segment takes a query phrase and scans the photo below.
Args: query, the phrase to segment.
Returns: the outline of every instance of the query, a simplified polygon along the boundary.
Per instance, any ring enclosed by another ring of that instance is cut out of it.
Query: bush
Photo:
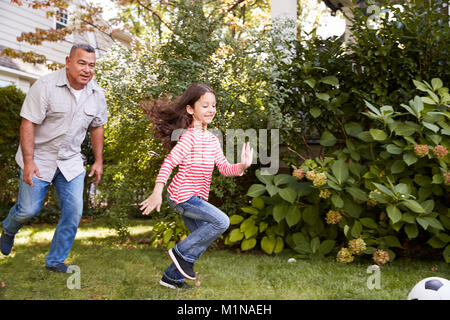
[[[443,157],[448,147],[448,89],[442,86],[449,81],[448,46],[450,33],[447,15],[442,14],[442,1],[416,1],[408,3],[401,10],[382,1],[381,5],[392,12],[395,19],[382,18],[377,29],[368,28],[368,16],[358,8],[353,10],[352,26],[353,42],[344,45],[340,39],[296,41],[284,45],[296,54],[286,55],[285,51],[273,50],[271,56],[274,67],[268,77],[280,89],[270,105],[282,133],[280,140],[293,152],[282,154],[283,160],[293,167],[296,177],[307,173],[310,180],[300,182],[285,174],[269,177],[256,175],[262,184],[254,184],[247,193],[253,197],[252,206],[243,208],[244,214],[233,217],[233,222],[239,227],[232,230],[226,240],[229,245],[240,244],[243,251],[259,244],[266,253],[277,252],[287,245],[305,256],[323,255],[348,245],[347,241],[362,238],[366,247],[362,252],[373,255],[374,260],[386,262],[382,249],[388,251],[392,260],[401,249],[435,248],[449,261],[448,235],[448,185],[448,156]],[[320,158],[307,160],[306,152],[311,151],[310,143],[319,141],[321,148]],[[353,261],[352,250],[339,250],[340,261]],[[418,90],[424,92],[428,96],[417,97]],[[428,154],[420,159],[421,152]],[[430,84],[422,79],[432,79]]]
[[[22,104],[25,98],[25,94],[20,90],[14,86],[9,86],[0,88],[0,129],[2,133],[0,137],[0,161],[2,164],[2,170],[0,170],[0,183],[2,187],[0,191],[0,203],[9,204],[17,197],[18,184],[17,183],[19,175],[18,167],[15,160],[15,155],[19,145],[20,112]]]
[[[304,256],[324,255],[350,243],[350,254],[339,250],[338,261],[352,262],[351,253],[374,255],[375,262],[386,261],[379,258],[381,250],[388,252],[391,262],[395,257],[395,251],[408,250],[417,238],[422,243],[441,250],[446,262],[450,261],[450,239],[448,232],[450,228],[449,201],[448,195],[450,183],[448,168],[450,158],[448,154],[450,129],[450,95],[440,79],[435,78],[430,82],[413,81],[418,91],[426,92],[426,96],[416,96],[406,104],[394,107],[386,105],[378,108],[366,102],[368,110],[363,115],[371,120],[371,129],[366,131],[356,122],[346,127],[347,138],[343,149],[338,149],[324,159],[307,160],[290,175],[284,174],[273,176],[256,175],[262,184],[253,184],[247,193],[252,199],[252,206],[242,208],[244,214],[231,216],[232,224],[239,226],[230,231],[224,243],[233,245],[239,242],[242,250],[252,249],[259,242],[262,249],[268,254],[280,252],[285,244]],[[360,249],[355,252],[355,241]],[[401,108],[407,112],[397,112]]]
[[[323,137],[322,147],[329,147],[335,140],[343,147],[346,136],[345,127],[352,122],[360,123],[365,129],[371,124],[362,114],[367,108],[365,101],[377,106],[390,105],[397,111],[403,110],[401,104],[413,98],[416,90],[412,80],[428,80],[432,78],[440,78],[445,84],[450,82],[450,63],[448,57],[450,38],[449,16],[442,13],[443,1],[426,1],[421,0],[409,2],[400,9],[391,5],[386,1],[381,1],[382,9],[392,12],[392,20],[386,15],[380,19],[380,27],[375,29],[368,28],[369,17],[364,10],[354,8],[351,27],[352,41],[344,44],[340,38],[323,40],[315,38],[307,41],[298,41],[286,44],[294,53],[290,59],[286,59],[284,52],[272,44],[272,79],[279,91],[270,105],[277,106],[272,109],[281,120],[278,124],[282,133],[281,142],[299,152],[308,148],[305,142]],[[296,160],[293,155],[284,159],[294,164]]]

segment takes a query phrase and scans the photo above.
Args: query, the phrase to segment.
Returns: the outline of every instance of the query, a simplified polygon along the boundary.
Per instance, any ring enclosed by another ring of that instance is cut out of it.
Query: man
[[[12,207],[3,223],[3,230],[0,240],[1,252],[7,256],[12,250],[15,235],[23,225],[40,211],[50,184],[54,185],[59,201],[61,216],[57,225],[46,260],[46,268],[51,271],[68,273],[73,272],[64,262],[72,246],[83,211],[83,191],[85,170],[80,147],[89,128],[95,161],[88,176],[94,176],[96,186],[100,181],[103,170],[103,161],[104,125],[107,120],[107,108],[104,93],[101,87],[93,80],[96,61],[94,48],[85,44],[75,44],[66,60],[65,68],[45,76],[36,81],[29,90],[21,110],[20,145],[16,155],[16,161],[20,167],[20,179],[17,203]]]

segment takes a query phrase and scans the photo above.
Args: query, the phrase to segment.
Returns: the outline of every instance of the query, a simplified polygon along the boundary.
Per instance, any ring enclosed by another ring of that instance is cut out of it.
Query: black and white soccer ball
[[[450,300],[450,281],[446,279],[438,277],[430,277],[424,279],[420,281],[413,287],[408,296],[408,300]]]

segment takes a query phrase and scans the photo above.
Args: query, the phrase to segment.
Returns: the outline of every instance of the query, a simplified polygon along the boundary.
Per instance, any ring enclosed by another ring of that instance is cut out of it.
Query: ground
[[[259,252],[245,253],[234,250],[209,249],[195,264],[195,269],[199,274],[200,286],[188,291],[175,291],[160,286],[159,281],[170,260],[164,248],[152,248],[145,239],[150,238],[153,222],[149,220],[133,220],[130,229],[132,239],[123,244],[102,219],[82,220],[74,245],[68,258],[68,263],[79,267],[79,290],[73,275],[53,273],[46,270],[44,264],[55,226],[51,224],[35,224],[24,227],[16,237],[15,246],[10,256],[0,256],[0,299],[108,299],[167,300],[191,299],[278,300],[325,300],[360,299],[380,300],[405,299],[416,282],[431,275],[450,279],[450,266],[443,261],[415,261],[399,259],[380,268],[379,273],[368,272],[368,267],[373,264],[368,260],[346,264],[336,263],[333,257],[311,260],[287,261],[295,254],[286,250],[279,255],[269,256]],[[379,289],[375,287],[377,275],[379,278]]]

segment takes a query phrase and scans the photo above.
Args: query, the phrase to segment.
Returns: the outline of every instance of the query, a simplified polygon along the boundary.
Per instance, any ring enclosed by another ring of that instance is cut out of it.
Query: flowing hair
[[[173,131],[177,129],[186,129],[190,127],[193,121],[193,117],[186,111],[186,106],[194,107],[194,104],[206,93],[211,93],[215,95],[214,90],[205,84],[191,84],[181,96],[172,101],[168,97],[157,99],[146,100],[142,101],[141,106],[144,111],[153,124],[153,129],[155,137],[159,139],[164,147],[169,148],[173,147],[176,142],[171,140]]]

